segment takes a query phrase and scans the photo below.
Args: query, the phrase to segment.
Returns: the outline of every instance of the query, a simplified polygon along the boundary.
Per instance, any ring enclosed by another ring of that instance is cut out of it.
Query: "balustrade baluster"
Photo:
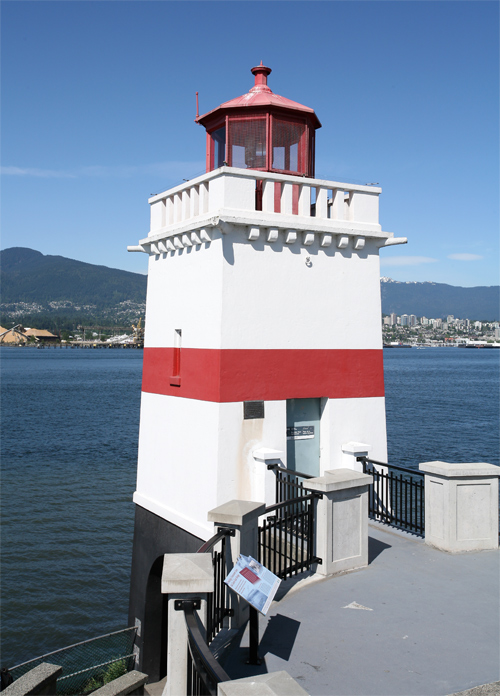
[[[209,182],[202,182],[199,187],[199,213],[203,214],[208,212],[210,208],[209,207],[210,200],[209,193]]]
[[[194,217],[199,215],[199,202],[200,197],[199,192],[199,186],[193,186],[190,190],[191,207],[190,212],[190,217]]]
[[[262,208],[263,212],[275,212],[275,194],[274,181],[273,181],[267,179],[263,181]]]
[[[343,189],[332,189],[332,195],[331,218],[335,220],[344,220],[344,193]]]
[[[302,184],[300,188],[298,206],[298,213],[300,216],[309,217],[311,216],[311,187],[306,184]]]
[[[181,192],[174,193],[174,222],[178,222],[182,221],[182,196]]]
[[[316,200],[316,217],[322,219],[327,219],[328,215],[328,190],[323,187],[317,187]]]

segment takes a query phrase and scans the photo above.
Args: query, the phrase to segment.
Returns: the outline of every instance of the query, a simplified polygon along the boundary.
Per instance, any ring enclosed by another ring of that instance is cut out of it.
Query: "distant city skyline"
[[[248,91],[254,81],[249,70],[261,60],[272,69],[268,84],[274,92],[314,108],[323,126],[317,134],[316,177],[352,183],[376,183],[382,186],[380,219],[383,229],[408,238],[408,245],[381,250],[381,275],[400,281],[430,281],[460,286],[490,286],[499,284],[498,243],[498,3],[490,2],[284,2],[116,2],[4,2],[2,9],[2,193],[2,249],[18,246],[114,268],[146,273],[147,255],[126,253],[126,246],[146,236],[149,226],[148,197],[204,172],[205,132],[193,122],[198,90],[201,114]]]

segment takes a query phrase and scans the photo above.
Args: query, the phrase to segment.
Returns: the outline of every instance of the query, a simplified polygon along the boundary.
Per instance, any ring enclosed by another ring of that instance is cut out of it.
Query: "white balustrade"
[[[204,216],[222,209],[236,209],[241,211],[256,212],[255,192],[258,180],[262,181],[262,214],[279,213],[283,215],[309,218],[313,216],[320,221],[345,221],[378,226],[378,198],[381,189],[301,177],[223,167],[150,199],[151,209],[151,233],[155,234],[166,227]],[[315,201],[315,210],[311,211],[311,201]]]
[[[151,205],[150,214],[150,218],[151,230],[160,229],[163,225],[163,212],[165,205],[163,199],[157,201]]]

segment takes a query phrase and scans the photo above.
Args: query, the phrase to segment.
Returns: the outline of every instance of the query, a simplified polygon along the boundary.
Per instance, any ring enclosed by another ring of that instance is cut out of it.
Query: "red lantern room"
[[[201,116],[197,116],[196,121],[205,127],[207,132],[207,172],[225,165],[240,168],[247,168],[279,173],[314,177],[314,156],[315,130],[322,126],[313,109],[273,93],[267,84],[267,78],[272,70],[261,63],[250,70],[255,75],[255,84],[247,94],[224,103],[215,109]]]

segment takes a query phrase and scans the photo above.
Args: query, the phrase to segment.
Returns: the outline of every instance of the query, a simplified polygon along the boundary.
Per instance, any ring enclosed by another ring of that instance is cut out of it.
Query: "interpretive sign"
[[[250,556],[239,555],[235,565],[227,577],[224,581],[227,585],[257,610],[265,616],[281,582],[281,580],[263,565]]]
[[[314,425],[306,425],[308,426],[303,426],[287,427],[286,436],[287,434],[287,440],[291,440],[314,439]]]

